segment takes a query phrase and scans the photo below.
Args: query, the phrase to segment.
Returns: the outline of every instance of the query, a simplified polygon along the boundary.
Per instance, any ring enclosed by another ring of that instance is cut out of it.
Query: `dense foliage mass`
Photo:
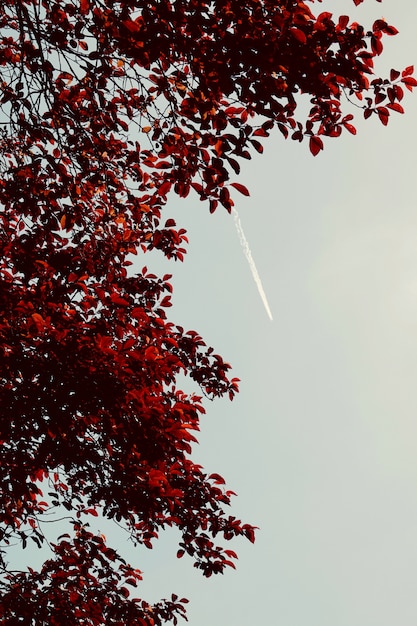
[[[314,156],[322,149],[324,136],[337,137],[345,130],[355,133],[351,114],[340,109],[351,101],[386,124],[392,111],[402,112],[403,89],[417,85],[410,67],[385,79],[372,76],[373,60],[381,53],[383,36],[396,34],[395,28],[379,18],[368,30],[348,17],[311,13],[312,2],[293,0],[71,0],[9,0],[0,6],[0,375],[1,511],[1,624],[121,624],[158,625],[184,615],[184,602],[175,597],[152,606],[128,591],[126,585],[136,586],[142,576],[88,527],[89,516],[99,514],[122,523],[136,542],[149,547],[162,528],[175,525],[181,534],[178,556],[188,553],[207,577],[233,564],[235,553],[216,544],[242,534],[253,542],[254,529],[225,512],[231,496],[216,473],[209,475],[191,460],[191,445],[203,412],[202,397],[235,396],[238,380],[228,376],[229,365],[204,344],[197,332],[184,330],[166,318],[171,296],[170,276],[159,277],[131,268],[132,256],[156,248],[169,258],[183,260],[187,233],[162,213],[170,192],[185,198],[192,190],[214,211],[219,204],[231,211],[231,188],[247,194],[246,186],[230,180],[231,172],[239,173],[239,160],[263,149],[260,141],[276,126],[283,135],[301,142],[306,136]],[[40,570],[14,571],[7,561],[8,546],[44,543],[43,522],[56,509],[73,517],[69,532],[50,545],[51,553]],[[179,374],[187,374],[200,387],[202,396],[185,395],[175,384]],[[298,119],[297,103],[308,102],[306,119]]]

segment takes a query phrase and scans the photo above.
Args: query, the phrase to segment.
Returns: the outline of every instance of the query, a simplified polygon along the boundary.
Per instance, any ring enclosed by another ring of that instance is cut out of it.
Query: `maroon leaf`
[[[310,138],[309,145],[311,153],[315,156],[322,150],[323,150],[323,142],[320,137],[316,136],[311,136]]]
[[[231,183],[231,186],[238,190],[240,193],[246,196],[248,196],[250,195],[249,190],[242,184],[238,183],[234,182],[236,183]]]

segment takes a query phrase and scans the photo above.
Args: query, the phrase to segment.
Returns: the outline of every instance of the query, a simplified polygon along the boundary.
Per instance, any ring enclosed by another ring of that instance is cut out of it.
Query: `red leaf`
[[[158,349],[154,346],[149,346],[145,351],[145,358],[148,360],[152,361],[158,358],[159,354],[159,353]]]
[[[160,304],[160,306],[165,307],[171,307],[172,305],[171,300],[171,296],[165,296],[162,300]]]
[[[323,142],[320,137],[314,135],[310,137],[309,145],[311,153],[315,156],[324,148],[323,143]]]
[[[345,123],[344,126],[351,134],[356,135],[356,131],[357,133],[355,126],[352,125],[348,123]]]
[[[225,554],[232,558],[238,559],[238,556],[235,551],[229,549],[225,549],[227,550],[224,550]]]
[[[214,213],[218,205],[218,201],[213,199],[211,199],[209,205],[209,209],[210,213]]]
[[[159,195],[164,196],[170,191],[172,185],[171,181],[166,181],[159,187],[158,191]]]
[[[110,298],[112,302],[121,306],[126,307],[130,305],[129,301],[119,296],[115,293],[111,294]]]
[[[69,595],[70,602],[73,604],[75,604],[78,599],[80,596],[80,595],[77,591],[73,590],[75,591],[71,591]]]
[[[399,103],[394,102],[392,103],[387,104],[387,107],[398,112],[403,114],[404,113],[404,109],[403,108]]]
[[[383,49],[383,45],[381,41],[378,37],[372,36],[371,39],[371,48],[375,55],[379,55],[382,53]]]
[[[379,104],[385,100],[386,99],[386,95],[384,93],[378,92],[380,93],[376,93],[375,100],[375,104]]]
[[[90,4],[89,0],[80,0],[80,11],[82,15],[84,15],[88,13],[90,9]]]
[[[384,30],[383,32],[388,35],[391,36],[397,35],[399,33],[398,29],[391,25],[387,25]]]
[[[253,135],[256,136],[268,137],[269,135],[269,133],[263,128],[259,128],[254,131]]]
[[[252,543],[254,543],[255,539],[255,528],[249,525],[246,525],[246,524],[242,527],[245,535],[250,541]]]
[[[208,478],[216,482],[214,483],[216,484],[225,484],[225,480],[219,474],[215,473],[211,474],[210,474]]]
[[[84,513],[94,515],[92,516],[98,517],[98,513],[94,508],[84,509]]]
[[[32,316],[32,318],[35,323],[40,330],[44,328],[45,324],[43,317],[39,314],[37,313],[33,313]]]
[[[341,15],[343,16],[340,16],[338,21],[338,25],[337,29],[340,30],[338,31],[345,30],[349,22],[349,16],[345,15]]]
[[[235,188],[237,190],[242,194],[246,196],[250,196],[249,190],[243,185],[239,183],[231,183],[231,186]]]
[[[401,72],[402,77],[404,77],[412,75],[414,71],[414,66],[412,65],[407,67]]]
[[[203,186],[199,183],[195,183],[194,181],[192,184],[191,182],[191,186],[197,193],[201,194],[203,191]]]
[[[389,116],[389,112],[387,108],[383,107],[379,107],[378,106],[377,111],[379,118],[383,125],[387,125],[388,124]]]
[[[229,116],[234,116],[243,112],[244,108],[243,107],[239,107],[232,106],[225,108],[225,114]]]
[[[298,41],[303,44],[306,44],[307,40],[306,34],[301,30],[297,28],[291,28],[290,31],[294,37]]]
[[[259,141],[251,139],[251,143],[257,151],[258,152],[262,154],[264,149],[262,144]]]
[[[400,101],[402,100],[404,96],[404,92],[401,86],[397,84],[393,87],[395,94],[396,98],[399,102]],[[412,86],[408,89],[412,90]]]
[[[278,128],[286,140],[288,138],[288,134],[289,134],[288,128],[283,124],[282,123],[278,123]]]
[[[417,81],[414,77],[408,76],[404,77],[406,78],[402,78],[401,82],[404,83],[409,91],[412,91],[413,86],[417,86]]]

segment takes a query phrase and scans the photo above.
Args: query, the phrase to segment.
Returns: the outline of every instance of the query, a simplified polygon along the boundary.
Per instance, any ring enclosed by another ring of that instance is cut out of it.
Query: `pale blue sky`
[[[276,136],[265,142],[265,154],[245,163],[239,181],[250,187],[251,197],[234,196],[274,317],[273,323],[268,319],[240,246],[232,218],[220,208],[213,216],[199,200],[172,198],[167,209],[189,231],[190,247],[184,264],[164,263],[154,254],[140,258],[140,264],[158,271],[173,273],[174,297],[170,317],[184,327],[195,329],[234,367],[234,374],[243,380],[237,400],[208,403],[195,456],[208,470],[221,473],[237,493],[231,513],[261,527],[255,545],[235,541],[239,553],[238,570],[206,581],[186,558],[176,560],[175,532],[161,538],[152,552],[135,550],[120,537],[118,546],[145,575],[144,584],[137,592],[150,601],[175,593],[190,598],[189,617],[191,626],[252,626],[257,623],[286,626],[414,626],[417,622],[417,389],[417,216],[416,197],[417,94],[405,98],[405,116],[393,114],[387,129],[376,119],[358,123],[358,136],[346,135],[326,143],[324,153],[313,159],[304,143],[299,145]],[[350,0],[329,1],[313,8],[319,11],[337,6],[339,12],[369,23],[382,16],[401,30],[397,37],[385,39],[387,46],[379,67],[400,69],[417,61],[416,23],[417,5],[410,0],[386,0],[382,5],[370,0],[357,9]],[[114,532],[102,525],[111,544]]]

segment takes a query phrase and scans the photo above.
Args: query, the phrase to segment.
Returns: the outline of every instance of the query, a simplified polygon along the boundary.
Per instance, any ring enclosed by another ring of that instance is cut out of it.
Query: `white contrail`
[[[259,275],[247,240],[245,236],[237,210],[233,207],[233,215],[240,242],[247,260],[260,296],[271,322],[273,318],[263,286]]]

